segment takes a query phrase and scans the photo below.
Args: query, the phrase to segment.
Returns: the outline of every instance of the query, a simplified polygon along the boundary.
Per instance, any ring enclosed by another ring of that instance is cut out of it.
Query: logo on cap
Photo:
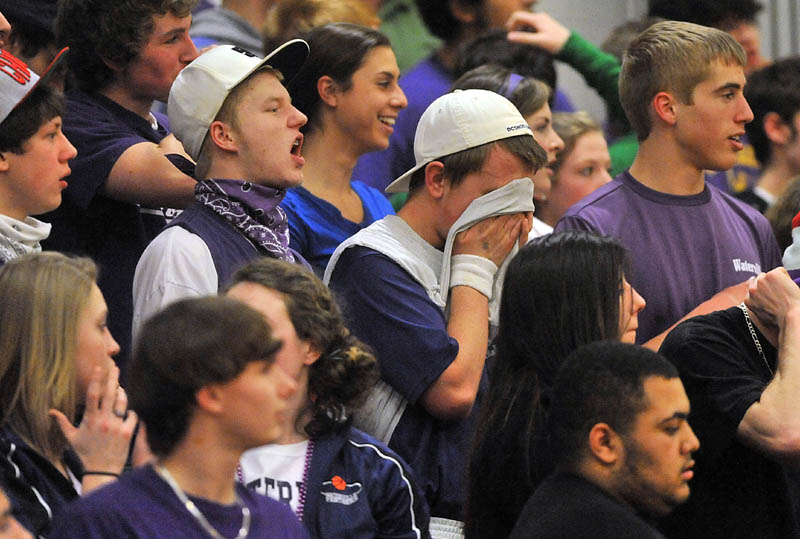
[[[0,71],[6,74],[19,84],[24,86],[30,82],[31,78],[31,72],[25,63],[15,57],[5,50],[0,50]]]

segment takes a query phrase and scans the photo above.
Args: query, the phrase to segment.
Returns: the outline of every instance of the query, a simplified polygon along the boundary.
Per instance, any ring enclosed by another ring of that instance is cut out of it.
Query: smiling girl
[[[313,29],[303,37],[309,44],[311,52],[301,72],[290,87],[295,106],[309,118],[304,130],[303,152],[306,160],[303,186],[288,191],[282,205],[289,216],[291,246],[308,260],[316,272],[321,276],[333,251],[345,239],[394,210],[382,193],[358,181],[350,181],[353,168],[359,156],[366,153],[387,148],[398,112],[407,106],[405,95],[397,83],[399,72],[395,58],[387,38],[375,30],[347,23],[333,23]]]

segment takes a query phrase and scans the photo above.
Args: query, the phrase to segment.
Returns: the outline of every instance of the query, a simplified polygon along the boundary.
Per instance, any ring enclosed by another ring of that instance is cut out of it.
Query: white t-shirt
[[[293,511],[297,514],[298,509],[300,490],[303,480],[308,440],[298,443],[281,445],[277,444],[270,444],[248,450],[242,456],[240,460],[242,482],[249,488],[253,488],[257,492],[284,503],[288,503]]]

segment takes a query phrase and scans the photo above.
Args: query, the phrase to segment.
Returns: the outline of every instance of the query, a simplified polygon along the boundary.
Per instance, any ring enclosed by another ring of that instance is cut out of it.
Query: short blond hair
[[[96,278],[96,266],[89,258],[70,258],[55,251],[15,258],[0,268],[0,409],[0,425],[12,431],[38,452],[50,460],[60,459],[68,444],[57,425],[47,413],[52,408],[62,411],[70,420],[74,420],[79,400],[76,377],[75,354],[79,319],[88,303],[90,293]]]
[[[686,104],[692,104],[692,94],[695,87],[709,76],[712,66],[716,63],[745,66],[747,57],[740,44],[727,32],[691,23],[675,21],[662,21],[651,26],[632,41],[624,55],[619,81],[620,100],[632,127],[639,141],[646,140],[652,128],[651,117],[651,103],[657,93],[663,91],[674,92],[677,99]]]

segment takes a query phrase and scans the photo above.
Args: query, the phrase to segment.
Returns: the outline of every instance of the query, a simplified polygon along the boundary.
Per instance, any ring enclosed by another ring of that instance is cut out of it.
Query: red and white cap
[[[25,62],[17,58],[6,50],[0,48],[0,123],[2,123],[15,108],[28,97],[33,90],[40,84],[47,82],[57,65],[65,58],[68,48],[64,47],[56,56],[43,73],[39,75],[32,71]]]

